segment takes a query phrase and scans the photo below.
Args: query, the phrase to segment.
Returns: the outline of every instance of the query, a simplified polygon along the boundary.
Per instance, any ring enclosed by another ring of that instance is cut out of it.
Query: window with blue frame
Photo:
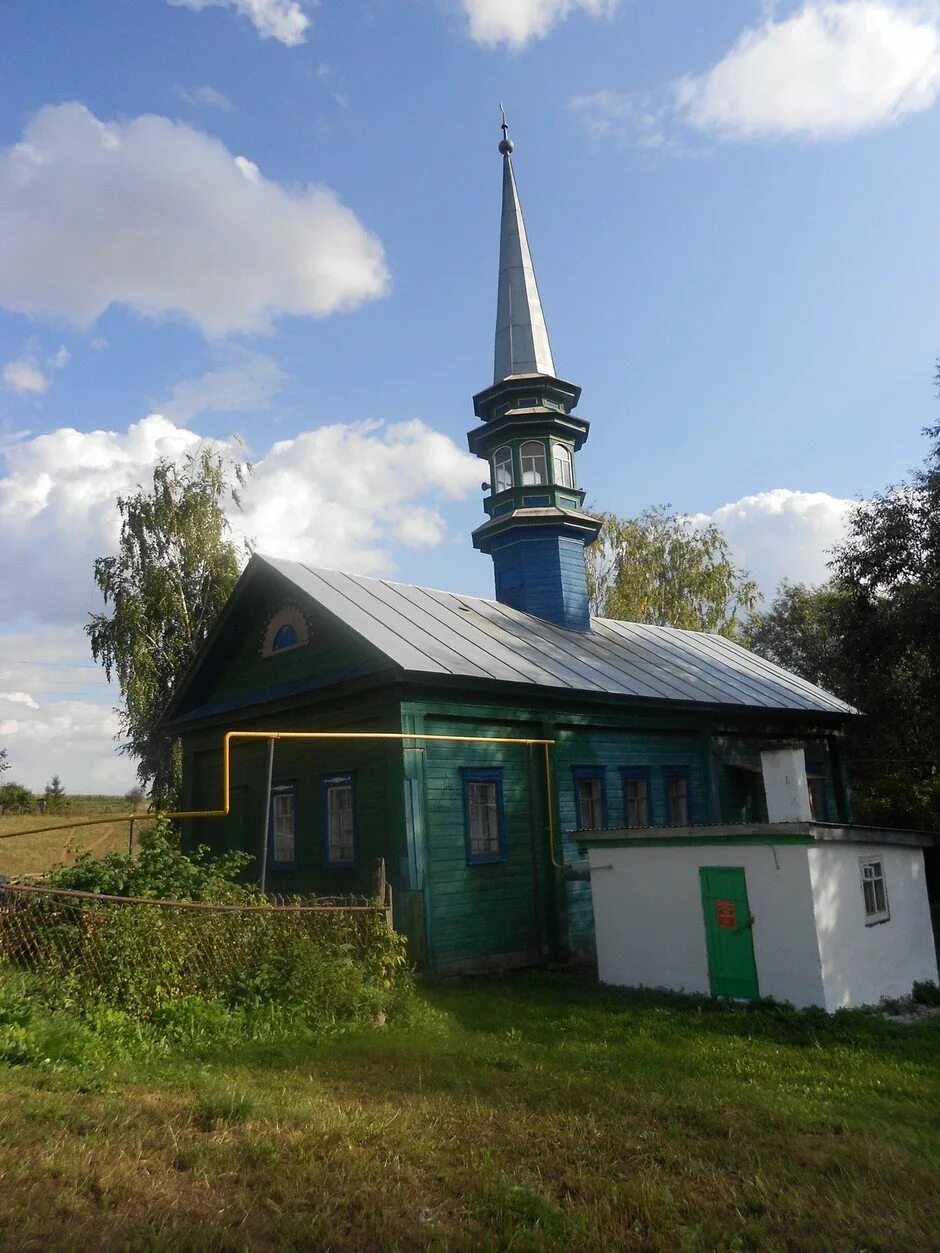
[[[295,864],[295,820],[296,816],[295,791],[292,785],[274,787],[271,796],[270,835],[270,855],[273,864],[277,866],[291,866]]]
[[[356,837],[354,781],[352,774],[328,776],[324,781],[324,863],[331,867],[351,867],[356,865]]]
[[[607,804],[605,775],[602,767],[575,766],[573,770],[575,791],[577,830],[599,830],[607,827]]]
[[[498,769],[463,769],[465,815],[468,862],[472,864],[502,861],[506,856],[505,825],[502,794],[502,771]]]
[[[691,824],[692,812],[691,779],[691,769],[687,766],[678,766],[664,768],[664,778],[666,798],[667,826],[687,826]]]
[[[653,811],[650,772],[649,767],[624,767],[621,772],[623,784],[624,824],[627,828],[645,828],[653,826]]]

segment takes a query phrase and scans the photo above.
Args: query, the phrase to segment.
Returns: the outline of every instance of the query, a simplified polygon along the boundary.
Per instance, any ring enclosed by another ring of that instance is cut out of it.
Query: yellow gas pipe
[[[91,826],[123,821],[140,821],[147,817],[174,819],[206,818],[211,819],[224,818],[230,813],[230,746],[233,739],[278,740],[284,739],[295,740],[327,739],[334,740],[379,740],[398,741],[411,740],[471,743],[502,743],[544,747],[548,851],[552,865],[558,869],[564,869],[564,863],[556,860],[554,845],[554,819],[550,749],[555,744],[555,740],[514,737],[468,736],[414,733],[255,731],[227,731],[223,739],[222,782],[223,804],[221,809],[193,811],[155,812],[151,815],[131,814],[109,816],[97,819],[87,819],[2,834],[0,839],[29,834]]]

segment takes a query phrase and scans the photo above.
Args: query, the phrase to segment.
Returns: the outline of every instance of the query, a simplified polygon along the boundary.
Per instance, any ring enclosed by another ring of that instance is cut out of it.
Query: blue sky
[[[291,0],[85,0],[80,6],[36,0],[0,13],[4,65],[0,170],[0,625],[0,734],[23,781],[39,786],[56,769],[71,787],[126,787],[132,770],[110,753],[112,696],[90,665],[80,625],[94,605],[90,561],[114,543],[113,495],[146,478],[156,454],[238,434],[259,468],[243,527],[266,551],[488,595],[490,564],[469,546],[486,469],[463,454],[473,395],[491,378],[500,179],[498,103],[505,103],[516,145],[516,169],[558,371],[584,387],[581,411],[593,424],[578,470],[593,504],[628,515],[658,501],[717,519],[768,592],[779,577],[818,578],[849,499],[900,477],[923,456],[922,426],[936,418],[931,365],[940,348],[936,313],[940,12],[933,2],[858,0],[690,5],[669,0]]]

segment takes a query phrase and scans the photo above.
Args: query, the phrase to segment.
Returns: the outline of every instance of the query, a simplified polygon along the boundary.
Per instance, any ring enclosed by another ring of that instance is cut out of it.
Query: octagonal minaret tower
[[[580,396],[580,388],[557,377],[528,242],[512,162],[513,145],[504,116],[499,150],[503,159],[502,207],[494,370],[494,383],[473,398],[474,410],[482,424],[468,434],[470,451],[487,461],[490,473],[483,504],[489,519],[472,533],[474,546],[493,558],[496,596],[500,602],[572,630],[590,630],[584,549],[598,538],[599,522],[582,512],[585,493],[578,485],[574,458],[588,437],[589,422],[573,413]]]

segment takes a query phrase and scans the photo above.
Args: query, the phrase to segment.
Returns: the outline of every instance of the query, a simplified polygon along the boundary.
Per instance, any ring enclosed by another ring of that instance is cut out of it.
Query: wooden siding
[[[279,688],[313,679],[317,687],[328,688],[354,678],[388,669],[388,661],[376,650],[271,571],[248,585],[219,631],[219,635],[192,680],[176,716],[201,708],[229,702],[237,704],[237,698],[273,690],[276,697]],[[309,643],[266,657],[261,654],[266,627],[276,609],[289,604],[301,609],[310,627]]]
[[[534,756],[531,771],[525,761],[526,749],[509,745],[429,744],[405,766],[426,801],[419,848],[412,842],[412,855],[425,864],[424,897],[427,952],[433,968],[443,970],[489,961],[531,961],[538,948],[555,957],[593,950],[593,913],[589,881],[569,878],[552,866],[547,854],[542,756]],[[605,780],[608,826],[621,826],[625,822],[622,768],[639,766],[649,769],[653,823],[667,825],[667,779],[673,767],[687,770],[690,783],[690,820],[696,824],[736,820],[739,802],[725,765],[727,739],[718,734],[710,716],[631,709],[603,714],[537,707],[424,697],[403,704],[403,725],[413,730],[445,734],[500,735],[556,739],[553,759],[557,844],[567,865],[586,870],[586,857],[569,835],[578,825],[575,792],[575,767],[594,767]],[[505,862],[481,865],[469,863],[461,768],[501,768],[508,849]],[[727,752],[727,759],[758,761],[762,738],[740,734]],[[825,740],[807,737],[807,756],[815,772],[828,771]],[[835,814],[835,794],[827,783],[831,803]]]
[[[295,788],[295,829],[296,865],[286,869],[268,862],[267,886],[271,892],[335,894],[368,892],[377,858],[384,858],[393,889],[400,884],[401,864],[406,858],[402,796],[401,746],[396,742],[342,741],[277,741],[272,785]],[[232,752],[232,813],[224,820],[191,820],[185,824],[184,839],[188,846],[202,842],[217,850],[240,849],[255,858],[247,875],[256,881],[260,872],[260,844],[263,830],[268,748],[265,741],[234,744]],[[268,715],[261,720],[238,720],[237,729],[290,730],[399,731],[399,707],[394,703],[372,709],[310,706],[307,710]],[[347,772],[354,777],[356,836],[356,866],[339,868],[324,865],[324,777]],[[221,793],[221,728],[184,737],[184,774],[189,782],[187,802],[197,808],[217,807]]]
[[[429,913],[429,939],[434,967],[440,971],[478,961],[536,961],[546,948],[545,856],[533,853],[533,841],[540,824],[541,800],[534,774],[538,764],[525,747],[501,744],[428,743],[424,753],[426,807],[426,866]],[[501,773],[506,859],[494,863],[472,864],[468,861],[468,838],[462,770],[470,768],[498,769]],[[538,735],[538,726],[522,726],[514,720],[473,717],[470,728],[465,721],[428,711],[424,722],[428,733],[479,736]]]

